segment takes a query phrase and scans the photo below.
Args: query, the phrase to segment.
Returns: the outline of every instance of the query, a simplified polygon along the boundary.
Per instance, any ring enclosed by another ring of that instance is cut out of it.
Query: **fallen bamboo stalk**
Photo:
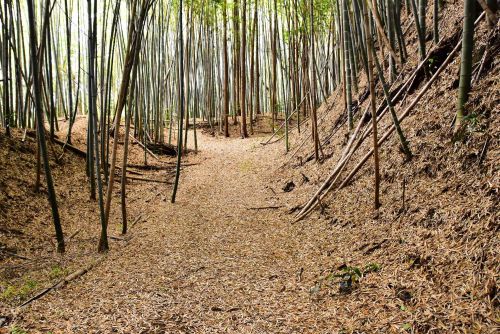
[[[328,192],[338,179],[339,176],[345,166],[355,152],[366,138],[364,133],[357,142],[353,149],[349,151],[357,136],[363,124],[363,120],[368,111],[369,106],[367,106],[364,112],[358,121],[358,124],[354,132],[351,136],[348,143],[344,149],[341,157],[335,166],[333,172],[329,175],[327,179],[310,199],[302,208],[300,212],[296,216],[297,221],[301,219],[301,217],[306,215],[311,211],[311,207],[315,201],[320,200],[323,198],[322,192],[326,189],[326,194]],[[407,81],[399,90],[392,100],[395,101],[403,90],[405,86],[417,72],[420,68],[420,65],[413,73]],[[392,87],[402,75],[402,71],[397,79],[393,82]],[[380,104],[377,110],[379,110],[384,104]],[[378,117],[377,122],[381,119]],[[313,208],[317,205],[316,203]]]
[[[397,118],[401,121],[407,117],[414,107],[420,100],[437,78],[441,72],[445,69],[451,60],[453,55],[457,52],[461,44],[461,40],[447,58],[440,68],[422,89],[419,93],[407,107],[403,113]],[[343,188],[352,178],[374,152],[371,149],[363,158],[342,183],[338,188]],[[378,141],[378,146],[385,142],[390,135],[396,130],[393,124],[390,127]]]
[[[172,182],[164,180],[150,179],[146,178],[138,177],[128,175],[125,177],[129,180],[141,181],[146,182],[161,183],[168,184],[172,184]],[[117,176],[119,176],[122,174],[116,173]]]
[[[279,138],[273,141],[268,143],[269,144],[273,144],[280,141],[284,138],[286,134],[282,134]],[[309,121],[309,119],[304,119],[301,123],[300,121],[300,125],[302,125]],[[289,131],[291,131],[299,127],[295,126],[289,129]],[[262,143],[261,143],[261,145],[266,145]]]
[[[307,92],[302,99],[293,112],[290,114],[286,120],[288,122],[291,118],[299,109],[299,108],[305,100],[309,94],[309,92]],[[272,135],[267,141],[263,143],[261,141],[261,145],[267,145],[275,136],[284,126],[285,124],[285,120],[281,125]]]
[[[401,121],[407,117],[414,107],[416,105],[431,86],[437,79],[441,73],[448,65],[461,46],[462,40],[460,39],[456,46],[450,53],[439,69],[436,72],[422,89],[412,102],[406,108],[399,118]],[[343,188],[347,184],[373,153],[373,150],[370,150],[363,158],[353,170],[342,183],[338,188]],[[378,143],[380,145],[393,133],[395,129],[393,124],[385,133],[381,138]],[[484,11],[475,22],[476,25],[484,17],[485,13]]]
[[[140,141],[133,136],[131,136],[132,139],[147,151],[151,156],[157,160],[159,160],[158,156],[157,156],[151,151]]]
[[[484,0],[477,0],[480,5],[485,12],[487,16],[491,26],[494,27],[496,24],[497,20],[496,13],[492,11],[490,7],[488,5]]]
[[[23,260],[27,260],[32,261],[33,259],[20,255],[19,255],[15,253],[4,250],[1,250],[0,248],[0,252],[12,257],[15,257]]]
[[[391,103],[395,104],[400,95],[407,89],[404,99],[408,93],[409,89],[412,85],[417,76],[417,74],[427,62],[431,55],[432,55],[433,51],[437,49],[437,45],[436,47],[429,51],[425,59],[421,61],[417,67],[410,76],[401,87],[391,100]],[[389,109],[387,104],[382,111],[378,114],[377,119],[377,123],[379,122]],[[363,140],[367,138],[370,135],[371,127],[367,127],[362,135]],[[444,40],[442,38],[441,42]]]
[[[94,267],[104,260],[105,257],[101,257],[96,261],[79,270],[75,271],[56,283],[48,287],[26,301],[18,307],[23,307],[42,297],[48,293],[53,290],[59,289],[65,286],[69,283],[83,276]]]
[[[431,86],[437,79],[443,70],[447,68],[447,67],[459,49],[462,43],[461,38],[448,56],[431,78],[420,91],[410,104],[406,108],[402,114],[398,118],[401,122],[406,118],[415,106],[425,94]],[[335,182],[329,183],[334,176],[337,175],[339,167],[337,167],[327,180],[320,188],[311,199],[308,203],[309,206],[306,205],[296,217],[296,221],[303,219],[308,214],[318,205],[319,201],[323,199],[331,190]],[[366,162],[370,158],[373,153],[373,149],[370,150],[361,160],[339,186],[337,189],[342,189],[347,185]],[[393,123],[379,140],[378,142],[378,146],[383,144],[396,129]],[[483,12],[474,24],[477,24],[484,17],[485,13]],[[329,186],[327,191],[321,194],[320,190],[326,188],[327,183]],[[363,136],[359,139],[363,141]]]
[[[430,52],[427,57],[411,75],[409,80],[403,84],[400,88],[398,92],[391,100],[391,102],[395,101],[398,97],[400,93],[403,89],[408,83],[408,81],[415,77],[418,71],[423,65],[430,55]],[[400,79],[403,73],[402,70],[396,79],[395,79],[390,88]],[[335,132],[334,132],[325,138],[324,143],[326,144],[327,141],[332,138]],[[381,118],[385,114],[386,110],[383,110],[380,115],[377,119],[377,123]],[[306,142],[304,141],[297,149],[292,156],[293,157],[303,145]],[[361,117],[361,121],[367,112],[369,105],[368,105]],[[347,146],[350,147],[350,143],[356,138],[352,135]],[[358,109],[364,101],[358,101]],[[377,109],[377,113],[383,105],[383,102]],[[348,152],[345,148],[343,155],[346,155]],[[346,121],[345,119],[339,126],[339,127],[343,125]],[[312,154],[308,156],[308,160],[312,155]],[[291,158],[285,162],[284,166]],[[335,128],[334,131],[335,131],[339,128]],[[365,136],[365,133],[362,134]]]
[[[311,139],[312,133],[309,133],[291,155],[278,169],[283,168],[298,152],[305,144],[310,137]],[[325,112],[323,114],[319,121],[323,122],[327,115],[332,111],[333,107],[333,103],[328,107],[327,107]],[[341,90],[336,90],[335,96],[334,99],[336,98],[340,91]],[[318,124],[318,127],[323,124],[321,123],[322,124]]]
[[[321,200],[323,200],[329,193],[333,187],[337,182],[344,168],[347,164],[355,151],[351,151],[348,155],[341,160],[336,167],[336,168],[329,178],[316,193],[297,215],[295,222],[299,221],[309,214],[316,206],[321,204]],[[358,144],[362,141],[358,141]]]
[[[297,215],[297,221],[312,211],[317,204],[313,204],[317,199],[321,200],[332,188],[338,179],[339,176],[345,166],[352,156],[370,134],[371,127],[366,127],[363,133],[351,152],[348,152],[352,143],[355,138],[362,123],[364,115],[359,120],[358,125],[346,148],[343,153],[341,160],[336,165],[334,170],[316,193],[311,198]],[[416,69],[412,73],[391,100],[391,103],[395,103],[404,90],[411,86],[418,73],[425,64],[432,53],[436,49],[432,49],[424,60],[420,62]],[[380,113],[377,119],[377,123],[379,122],[389,109],[387,105]],[[393,83],[392,86],[402,76],[402,71]],[[377,113],[383,105],[382,102],[377,109]],[[366,114],[368,107],[367,107],[364,114]],[[321,193],[326,189],[325,194]]]
[[[70,151],[71,151],[81,157],[86,158],[87,154],[86,152],[66,142],[60,140],[54,136],[54,137],[50,138],[49,144],[50,143],[55,143],[63,147],[63,155],[66,148]],[[36,133],[34,132],[26,131],[25,135],[29,137],[37,139],[36,138]],[[57,158],[58,160],[61,159],[62,155]]]
[[[427,62],[429,58],[436,49],[438,49],[439,44],[438,44],[429,51],[425,59],[419,63],[419,64],[409,77],[399,88],[397,92],[391,99],[391,103],[395,103],[404,90],[407,89],[407,94],[409,88],[413,83],[418,73],[421,69]],[[382,102],[377,109],[377,123],[379,122],[389,109],[387,104],[381,112],[378,111],[384,106]],[[370,127],[366,127],[361,137],[363,142],[369,134],[372,128]],[[402,76],[404,68],[403,69],[398,76],[391,85],[390,89]],[[368,106],[361,117],[361,120],[367,112]],[[348,153],[346,149],[344,149],[344,156]],[[355,139],[355,137],[351,136],[350,141]],[[303,145],[302,145],[296,150],[298,151]],[[440,43],[444,40],[441,39]],[[330,136],[326,138],[332,138]],[[350,146],[349,144],[346,146]]]
[[[144,173],[139,172],[132,170],[127,169],[127,172],[131,174],[138,175],[144,175]]]
[[[73,233],[68,239],[68,243],[70,241],[77,235],[81,232],[81,229],[79,229]]]
[[[127,167],[132,168],[146,170],[169,170],[173,168],[175,168],[175,163],[173,163],[163,162],[164,166],[150,165],[128,164],[127,163]],[[185,163],[187,164],[183,164],[183,167],[200,165],[198,164],[200,163]]]
[[[140,219],[141,219],[143,215],[141,212],[134,220],[131,224],[131,228],[132,227],[136,224],[137,224]]]
[[[53,138],[50,140],[62,146],[64,151],[66,149],[76,154],[81,157],[85,158],[87,157],[87,153],[84,151],[66,142],[64,142],[56,138]]]
[[[127,242],[131,240],[132,238],[132,236],[125,237],[121,236],[117,236],[111,235],[110,234],[109,239],[117,241],[123,241]]]

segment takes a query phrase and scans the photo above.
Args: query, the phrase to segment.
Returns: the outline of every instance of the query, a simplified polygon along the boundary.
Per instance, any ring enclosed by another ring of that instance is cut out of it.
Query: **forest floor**
[[[326,306],[311,300],[309,282],[303,282],[303,252],[309,248],[300,237],[301,228],[290,223],[279,199],[281,190],[269,187],[269,179],[276,166],[269,157],[269,152],[260,146],[261,136],[244,140],[233,138],[223,140],[201,133],[199,155],[189,155],[190,167],[183,172],[176,204],[170,204],[171,185],[143,184],[138,197],[136,188],[130,206],[142,210],[145,219],[132,228],[123,246],[111,250],[102,261],[81,278],[15,312],[15,325],[31,333],[106,332],[140,333],[211,332],[315,332],[331,327],[335,313]]]
[[[23,307],[2,308],[9,316],[9,327],[13,333],[351,333],[362,331],[368,333],[426,332],[431,328],[438,333],[452,333],[462,328],[465,332],[494,333],[498,319],[497,308],[484,309],[484,301],[476,305],[466,298],[450,302],[445,299],[456,296],[450,289],[463,288],[466,281],[435,282],[432,252],[425,244],[415,244],[408,230],[397,228],[383,216],[379,220],[335,219],[318,213],[306,221],[294,223],[290,211],[306,197],[317,180],[295,180],[296,188],[283,190],[289,182],[279,170],[282,160],[282,145],[261,146],[261,142],[268,137],[256,136],[243,140],[237,137],[223,138],[208,131],[199,131],[199,153],[185,156],[186,167],[183,171],[176,203],[170,204],[171,184],[130,181],[128,194],[130,221],[136,221],[127,235],[111,241],[111,250],[102,256],[96,253],[98,225],[97,214],[90,222],[84,215],[82,220],[90,232],[82,231],[69,242],[66,256],[53,254],[53,245],[46,251],[52,259],[45,266],[55,262],[66,268],[79,269],[91,263],[96,263],[85,275]],[[352,288],[342,291],[334,275],[349,265],[356,265],[361,269],[370,268]],[[120,216],[115,202],[111,235],[118,236]],[[165,179],[164,171],[144,171],[144,178]],[[142,150],[135,144],[131,161],[142,160]],[[40,268],[23,269],[41,281]],[[166,164],[169,158],[161,157],[161,161],[149,161],[152,166]],[[83,223],[69,219],[70,230]],[[46,232],[46,239],[53,238],[49,223]],[[34,258],[40,253],[17,253]],[[76,174],[84,173],[81,160]],[[18,265],[26,260],[16,259]],[[469,306],[475,309],[468,314]]]
[[[63,225],[70,236],[65,256],[54,255],[49,210],[43,210],[30,221],[21,218],[23,225],[1,239],[12,252],[27,259],[3,257],[1,279],[9,282],[24,281],[15,291],[19,294],[29,287],[27,276],[37,283],[25,293],[24,300],[37,293],[47,284],[61,279],[54,268],[59,268],[66,274],[96,263],[85,275],[23,307],[18,307],[22,300],[14,299],[2,306],[1,311],[10,328],[22,333],[285,333],[420,332],[450,333],[461,329],[467,332],[494,333],[498,323],[498,308],[495,301],[488,302],[489,289],[496,289],[494,273],[476,280],[469,263],[450,254],[464,254],[464,258],[487,268],[495,268],[495,244],[498,240],[493,221],[480,219],[482,223],[471,229],[472,234],[479,227],[484,232],[468,235],[467,240],[480,240],[479,249],[467,243],[464,249],[446,239],[447,233],[433,225],[421,225],[420,210],[411,209],[405,218],[419,224],[405,223],[391,213],[399,204],[389,202],[378,220],[355,212],[357,200],[344,206],[337,202],[337,219],[331,217],[331,207],[325,214],[318,212],[306,221],[295,223],[290,211],[305,200],[321,179],[312,172],[320,166],[311,162],[313,170],[298,168],[295,173],[308,173],[310,180],[303,176],[287,176],[292,170],[280,170],[284,157],[282,145],[261,146],[261,142],[268,137],[256,136],[243,140],[235,136],[228,139],[199,130],[199,153],[186,156],[176,203],[170,204],[171,184],[130,181],[128,190],[129,220],[135,222],[126,236],[119,236],[120,218],[118,201],[113,202],[110,251],[104,255],[97,254],[98,224],[96,202],[73,203],[88,198],[82,159],[69,153],[62,167],[54,163],[55,184],[81,182],[82,190],[66,194],[68,187],[59,187]],[[44,194],[17,197],[12,185],[7,184],[8,205],[19,208],[10,218],[26,214],[23,205],[47,205]],[[351,266],[355,270],[369,269],[351,288],[344,291],[334,275]],[[5,155],[3,175],[11,172],[24,154]],[[33,161],[33,143],[20,143],[14,139],[11,150],[28,154]],[[142,170],[142,177],[153,179],[171,178],[170,171]],[[139,145],[132,145],[131,162],[138,162],[144,157]],[[174,158],[161,157],[159,162],[149,158],[149,165],[167,166]],[[28,230],[38,225],[44,228],[36,233]],[[33,177],[28,168],[23,174],[24,179]],[[364,193],[361,200],[369,202],[370,194]],[[432,204],[414,202],[423,209]],[[494,286],[481,286],[485,280]],[[295,189],[288,184],[294,179]],[[77,125],[77,134],[84,135]]]

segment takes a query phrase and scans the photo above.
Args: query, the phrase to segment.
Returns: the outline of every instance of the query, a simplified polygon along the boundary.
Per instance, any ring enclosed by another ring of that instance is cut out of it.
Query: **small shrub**
[[[463,122],[464,124],[468,133],[480,132],[484,131],[483,127],[481,124],[481,116],[476,113],[473,112],[469,114],[465,116],[464,115]]]

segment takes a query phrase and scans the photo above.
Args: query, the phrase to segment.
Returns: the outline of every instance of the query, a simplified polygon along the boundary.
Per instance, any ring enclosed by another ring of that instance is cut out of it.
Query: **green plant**
[[[337,272],[333,272],[318,281],[313,288],[310,289],[310,293],[313,294],[319,292],[323,284],[331,285],[330,283],[336,279],[340,279],[333,282],[338,284],[340,293],[347,293],[357,286],[362,278],[368,274],[373,272],[377,272],[381,269],[381,265],[376,263],[370,263],[365,265],[362,270],[358,267],[344,265],[339,268]]]
[[[411,324],[407,323],[406,323],[402,325],[401,328],[406,331],[411,331],[412,328]]]
[[[9,332],[11,334],[27,334],[28,332],[21,328],[16,326],[15,326],[11,328]]]
[[[460,128],[456,128],[452,139],[453,142],[465,141],[468,137],[470,135],[477,132],[484,132],[484,124],[482,123],[482,119],[481,115],[474,112],[472,112],[462,117]]]
[[[0,295],[0,300],[10,300],[14,298],[16,294],[16,288],[13,286],[12,285],[8,285],[2,292]]]
[[[18,292],[19,297],[22,299],[28,295],[37,287],[38,283],[35,281],[29,278],[27,278],[24,283],[24,284],[19,287]]]
[[[340,272],[332,275],[331,278],[340,278],[339,284],[339,288],[340,292],[349,292],[353,287],[357,285],[359,281],[363,276],[362,271],[358,267],[344,266]]]
[[[67,275],[68,271],[68,270],[63,268],[58,265],[54,265],[56,266],[53,266],[49,274],[50,279],[54,279],[62,277]]]
[[[365,266],[363,271],[363,275],[365,275],[372,272],[378,272],[380,270],[381,266],[379,264],[375,263],[370,263]]]
[[[483,131],[482,130],[480,125],[481,123],[481,116],[476,113],[473,112],[463,117],[463,121],[466,126],[466,130],[470,133]]]
[[[32,291],[39,285],[36,281],[30,278],[26,278],[23,283],[17,286],[15,285],[9,285],[4,289],[0,295],[0,300],[9,301],[17,298],[18,299],[22,300],[32,293]]]

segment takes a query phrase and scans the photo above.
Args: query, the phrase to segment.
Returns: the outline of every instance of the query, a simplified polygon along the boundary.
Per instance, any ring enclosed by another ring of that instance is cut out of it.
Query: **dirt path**
[[[310,304],[309,295],[301,285],[297,266],[291,263],[298,258],[301,246],[300,238],[290,238],[289,224],[282,210],[252,210],[248,208],[274,205],[279,201],[266,184],[271,167],[265,151],[259,147],[259,138],[245,140],[237,139],[222,140],[204,136],[201,141],[200,164],[190,167],[183,174],[177,203],[173,205],[168,202],[170,192],[153,198],[144,209],[149,218],[132,231],[133,238],[119,251],[110,252],[105,261],[82,278],[32,304],[20,314],[20,325],[45,332],[116,332],[120,333],[287,332],[314,330],[308,323],[314,309]]]

